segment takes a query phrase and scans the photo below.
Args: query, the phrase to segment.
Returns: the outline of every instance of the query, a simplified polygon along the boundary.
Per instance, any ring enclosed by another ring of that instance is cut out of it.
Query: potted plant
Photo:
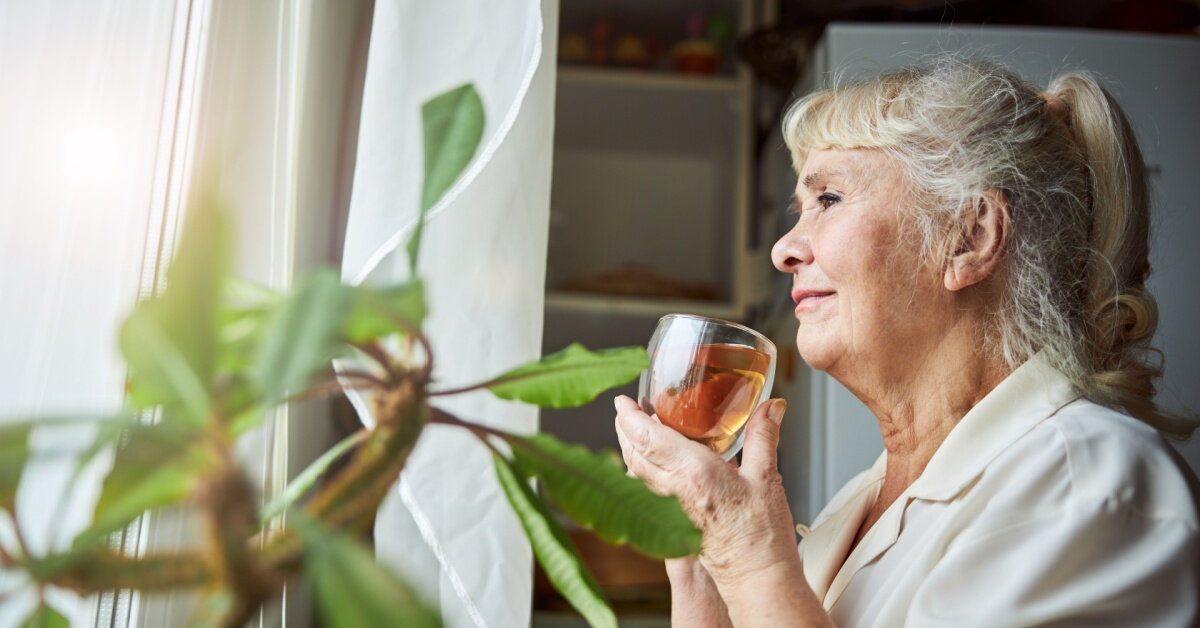
[[[497,477],[550,581],[593,626],[616,626],[614,615],[544,500],[530,483],[536,477],[548,499],[567,515],[602,538],[659,558],[697,554],[701,537],[674,499],[653,494],[638,480],[628,477],[612,452],[595,453],[544,434],[522,436],[487,427],[439,409],[440,397],[484,388],[504,398],[555,407],[581,405],[611,387],[630,381],[647,365],[643,348],[620,348],[594,352],[577,345],[472,386],[440,391],[430,384],[436,352],[423,334],[424,292],[419,277],[393,286],[345,286],[334,269],[319,270],[280,294],[230,276],[229,218],[217,198],[202,194],[194,201],[163,291],[137,305],[120,327],[119,344],[128,369],[128,411],[103,419],[93,444],[79,457],[79,470],[102,452],[115,448],[114,464],[103,483],[90,526],[78,534],[67,551],[40,556],[29,553],[15,515],[16,490],[30,455],[28,433],[51,419],[19,421],[0,426],[0,507],[16,527],[17,547],[0,547],[0,565],[25,571],[41,592],[54,585],[86,594],[115,589],[154,591],[189,588],[202,594],[197,624],[240,626],[291,579],[305,578],[312,584],[318,609],[329,626],[401,625],[432,626],[441,623],[402,580],[379,565],[355,537],[368,529],[380,504],[427,425],[438,422],[468,430],[492,453]],[[264,508],[234,454],[234,443],[278,404],[342,391],[345,386],[368,391],[376,423],[332,446]],[[475,152],[483,129],[483,109],[475,90],[467,84],[427,101],[422,109],[426,165],[421,207],[426,212],[463,170]],[[181,504],[194,508],[205,530],[196,547],[133,558],[110,548],[108,538],[148,510]],[[65,619],[43,601],[28,622],[36,626],[65,625]],[[364,359],[367,369],[334,371],[331,361],[352,354]],[[415,270],[421,238],[420,221],[407,246],[410,264]],[[332,462],[346,458],[335,473]]]

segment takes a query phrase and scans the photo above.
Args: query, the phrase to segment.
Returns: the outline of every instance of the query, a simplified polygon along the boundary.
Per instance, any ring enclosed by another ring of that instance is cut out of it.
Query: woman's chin
[[[802,328],[797,334],[796,345],[802,359],[813,369],[824,371],[834,362],[836,357],[834,349],[827,336],[816,336]]]

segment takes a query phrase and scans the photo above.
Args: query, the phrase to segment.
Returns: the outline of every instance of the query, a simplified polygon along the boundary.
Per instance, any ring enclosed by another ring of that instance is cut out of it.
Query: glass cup
[[[656,415],[662,423],[706,446],[726,460],[732,459],[742,447],[745,424],[757,406],[768,398],[772,387],[776,360],[776,347],[765,336],[747,327],[723,320],[686,314],[670,314],[660,319],[648,346],[651,366],[641,374],[638,397],[643,411]]]

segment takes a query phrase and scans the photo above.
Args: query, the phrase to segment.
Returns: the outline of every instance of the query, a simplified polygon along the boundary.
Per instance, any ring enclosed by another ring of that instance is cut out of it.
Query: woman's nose
[[[799,224],[774,244],[771,255],[774,266],[780,271],[786,273],[794,273],[799,266],[812,263],[813,259],[811,244],[808,237],[800,233]]]

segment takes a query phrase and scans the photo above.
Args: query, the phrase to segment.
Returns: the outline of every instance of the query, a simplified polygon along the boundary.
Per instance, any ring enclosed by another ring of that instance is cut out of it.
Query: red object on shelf
[[[716,72],[718,65],[718,56],[715,47],[709,42],[705,40],[689,40],[677,44],[672,51],[673,68],[678,72],[682,73],[710,75]]]
[[[609,45],[608,41],[611,35],[611,27],[607,21],[601,20],[594,23],[591,29],[591,34],[592,38],[591,45],[591,62],[596,65],[607,65],[610,57]]]
[[[689,16],[685,28],[688,38],[674,46],[672,50],[672,65],[675,71],[682,73],[708,75],[716,72],[719,60],[719,52],[715,43],[704,38],[707,23],[704,14],[697,11]]]

